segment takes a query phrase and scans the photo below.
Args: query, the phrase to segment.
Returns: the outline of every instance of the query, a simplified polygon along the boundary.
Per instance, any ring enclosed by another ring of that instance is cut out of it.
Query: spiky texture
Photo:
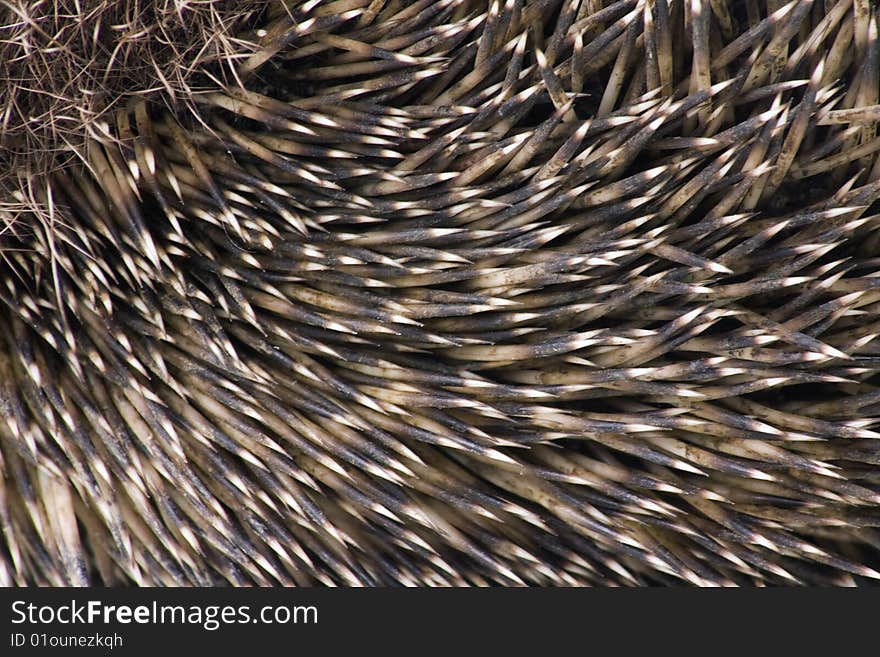
[[[9,221],[29,211],[40,220],[46,219],[47,208],[40,204],[41,191],[33,181],[82,159],[87,140],[112,141],[116,136],[105,127],[107,116],[133,96],[153,101],[178,112],[185,110],[198,90],[234,79],[235,63],[255,50],[251,31],[269,0],[233,2],[218,0],[87,0],[1,0],[0,5],[0,188]]]
[[[267,584],[854,584],[880,578],[880,432],[880,285],[878,250],[878,8],[866,0],[791,1],[655,0],[338,0],[270,5],[255,23],[223,37],[226,78],[202,71],[215,86],[144,99],[132,88],[105,114],[106,130],[84,130],[83,163],[31,181],[33,201],[46,215],[8,214],[0,273],[0,583]],[[60,87],[47,50],[36,49],[17,64]],[[227,28],[225,3],[207,3],[221,20],[197,29],[196,52]],[[70,27],[64,38],[86,49],[91,33]],[[28,139],[18,157],[37,157]]]

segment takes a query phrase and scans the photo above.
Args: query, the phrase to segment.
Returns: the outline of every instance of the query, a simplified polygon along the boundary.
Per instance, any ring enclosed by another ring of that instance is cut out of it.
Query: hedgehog
[[[8,0],[0,15],[0,585],[182,586],[661,586],[870,585],[880,578],[880,10],[869,0],[332,0],[256,1]]]

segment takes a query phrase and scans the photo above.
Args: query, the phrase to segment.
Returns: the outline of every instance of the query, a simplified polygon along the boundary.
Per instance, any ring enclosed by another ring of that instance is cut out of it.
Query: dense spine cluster
[[[15,133],[17,174],[0,199],[0,571],[2,584],[646,585],[864,584],[880,578],[880,232],[880,103],[880,10],[868,0],[314,0],[252,3],[246,20],[233,20],[229,2],[203,3],[232,30],[205,61],[172,44],[166,54],[180,74],[152,95],[128,89],[89,109],[81,130]],[[20,49],[11,60],[53,76],[51,54],[29,43],[50,3],[9,2],[0,39]],[[52,139],[66,165],[26,168],[33,139]],[[95,12],[96,32],[125,33],[125,26]],[[113,80],[126,78],[112,57],[101,61]],[[33,89],[17,86],[15,107],[27,106]],[[0,63],[0,96],[15,85]],[[179,3],[181,22],[201,4]]]

